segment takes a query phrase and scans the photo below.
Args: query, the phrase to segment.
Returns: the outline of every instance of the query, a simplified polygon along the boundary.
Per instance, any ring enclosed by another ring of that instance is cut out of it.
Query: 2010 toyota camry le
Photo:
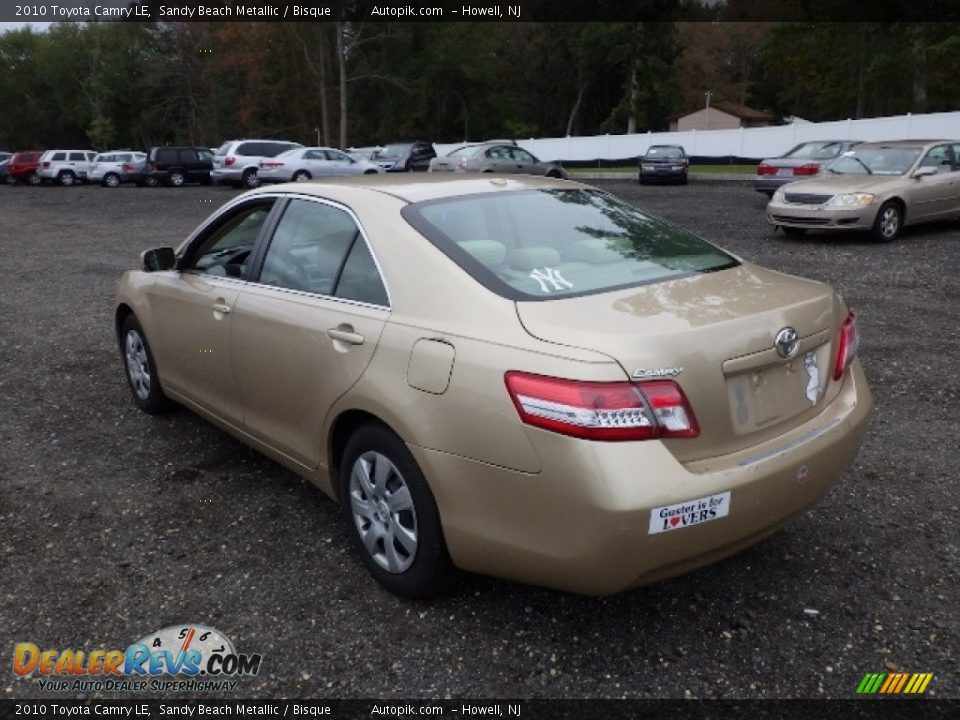
[[[438,590],[451,567],[587,594],[609,594],[693,569],[747,547],[811,506],[841,477],[861,445],[872,400],[859,360],[857,319],[830,286],[757,267],[595,188],[563,180],[532,176],[368,176],[279,186],[247,192],[223,205],[177,248],[161,247],[143,253],[142,268],[122,276],[116,308],[116,332],[134,402],[148,414],[183,405],[307,479],[342,504],[352,544],[375,579],[398,595],[423,598]]]

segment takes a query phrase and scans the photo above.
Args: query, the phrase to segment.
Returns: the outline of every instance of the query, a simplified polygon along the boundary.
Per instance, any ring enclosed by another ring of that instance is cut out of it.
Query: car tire
[[[363,172],[365,173],[362,174],[367,175],[378,174],[376,170],[370,169],[369,169]]]
[[[562,177],[560,173],[552,170],[545,173],[546,177],[554,179],[562,179]]]
[[[36,171],[32,171],[26,178],[26,184],[33,186],[38,186],[42,184],[42,179]]]
[[[903,210],[901,204],[896,201],[891,200],[884,203],[880,208],[875,219],[872,230],[872,234],[875,240],[882,242],[890,242],[898,237],[902,228],[903,218]]]
[[[182,170],[172,170],[168,172],[166,181],[168,186],[173,187],[181,187],[185,184],[186,178]]]
[[[143,330],[135,316],[131,313],[125,319],[121,327],[119,339],[125,372],[134,402],[142,410],[150,414],[159,414],[170,411],[175,406],[163,393],[157,374],[155,360]]]
[[[77,179],[74,173],[70,171],[61,171],[57,176],[57,180],[60,185],[66,187],[70,187],[76,183]]]
[[[303,182],[312,179],[312,174],[305,170],[300,170],[295,172],[292,178],[292,182]]]
[[[260,182],[255,170],[251,169],[247,169],[243,173],[241,180],[242,187],[246,189],[253,189],[259,186]]]
[[[805,235],[807,230],[806,228],[803,228],[791,226],[781,226],[781,228],[785,234],[789,237],[801,237]]]
[[[102,179],[101,183],[104,187],[115,188],[120,185],[120,181],[119,176],[115,173],[108,173]]]
[[[679,184],[684,185],[688,185],[688,177],[687,175],[683,175],[679,182]]]
[[[429,597],[440,590],[451,567],[435,500],[420,469],[405,443],[395,434],[384,426],[372,423],[360,426],[347,441],[340,467],[340,497],[350,537],[368,570],[381,585],[394,594],[413,599]]]

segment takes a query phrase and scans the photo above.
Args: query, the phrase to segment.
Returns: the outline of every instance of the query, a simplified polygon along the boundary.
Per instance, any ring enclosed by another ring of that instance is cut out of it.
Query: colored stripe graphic
[[[894,673],[890,674],[882,673],[866,673],[855,691],[859,694],[919,694],[924,692],[932,679],[932,673]]]

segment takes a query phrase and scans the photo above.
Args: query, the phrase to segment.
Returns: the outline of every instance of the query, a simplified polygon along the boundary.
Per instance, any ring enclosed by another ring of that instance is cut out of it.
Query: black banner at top
[[[957,717],[960,701],[828,700],[513,700],[496,699],[432,700],[327,700],[179,699],[159,700],[155,698],[139,700],[87,699],[0,700],[0,718],[21,718],[25,720],[87,717],[150,720],[165,718],[231,717],[286,718],[293,720],[404,720],[445,718],[456,720],[475,720],[489,718],[496,720],[658,720],[665,717],[681,717],[688,720],[942,720]]]
[[[215,21],[304,22],[342,21],[357,22],[397,21],[415,22],[538,21],[782,21],[960,21],[960,0],[741,0],[561,0],[477,0],[471,3],[460,0],[209,0],[72,0],[7,2],[0,5],[0,22],[34,23],[135,21],[146,22],[206,22]]]

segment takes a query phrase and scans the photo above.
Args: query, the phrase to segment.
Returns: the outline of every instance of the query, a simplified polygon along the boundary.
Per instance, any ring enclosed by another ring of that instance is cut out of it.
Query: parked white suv
[[[37,173],[42,181],[55,181],[66,187],[86,180],[91,166],[97,154],[94,150],[48,150],[41,156]]]
[[[258,170],[261,160],[273,158],[290,149],[302,147],[301,144],[289,141],[244,139],[227,141],[216,150],[213,160],[213,169],[210,176],[214,183],[254,188],[259,185]]]
[[[141,162],[146,159],[146,153],[127,150],[116,150],[98,154],[95,158],[88,172],[87,179],[91,182],[98,182],[107,187],[118,187],[122,181],[124,163],[132,163]]]

